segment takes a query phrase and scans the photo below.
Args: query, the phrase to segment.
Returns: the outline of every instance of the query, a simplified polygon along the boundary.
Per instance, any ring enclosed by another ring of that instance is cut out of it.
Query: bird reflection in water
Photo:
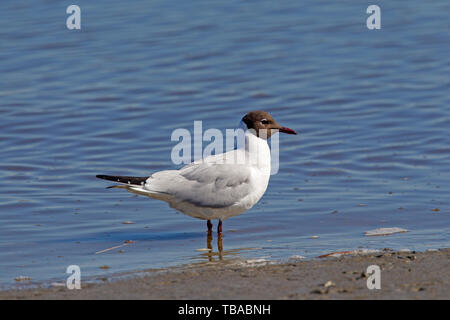
[[[224,235],[222,233],[217,234],[217,250],[215,251],[213,247],[214,245],[214,239],[212,231],[208,230],[206,240],[206,249],[197,249],[197,251],[204,251],[199,255],[193,257],[199,264],[208,263],[227,263],[225,264],[241,263],[242,261],[241,253],[245,251],[252,250],[258,250],[262,248],[237,248],[226,250],[223,249],[223,241]],[[201,261],[198,261],[199,257]]]
[[[209,229],[207,233],[207,247],[209,250],[207,254],[209,262],[210,262],[214,261],[213,256],[218,256],[218,258],[221,262],[223,259],[223,235],[222,233],[218,233],[217,238],[217,252],[213,252],[212,242],[213,238],[212,233],[213,232]]]

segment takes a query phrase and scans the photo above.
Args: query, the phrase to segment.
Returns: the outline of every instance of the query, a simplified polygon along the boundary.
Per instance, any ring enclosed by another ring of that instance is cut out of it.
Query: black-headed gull
[[[146,177],[136,177],[97,175],[98,178],[122,183],[111,187],[126,189],[131,192],[165,201],[172,207],[189,216],[207,221],[208,232],[211,233],[212,227],[211,219],[219,219],[217,233],[222,234],[222,221],[230,217],[241,214],[254,206],[264,194],[267,188],[270,176],[271,164],[271,155],[267,140],[274,133],[278,131],[290,134],[297,134],[294,130],[279,125],[266,111],[252,111],[243,117],[242,122],[246,125],[245,138],[245,143],[243,147],[218,155],[213,155],[193,162],[178,170],[167,170],[158,172]]]

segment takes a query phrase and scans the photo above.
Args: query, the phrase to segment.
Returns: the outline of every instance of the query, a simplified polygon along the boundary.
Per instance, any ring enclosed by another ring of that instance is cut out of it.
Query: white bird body
[[[148,178],[143,185],[138,186],[132,185],[126,186],[129,191],[165,201],[172,207],[185,214],[197,218],[207,220],[217,219],[222,220],[238,215],[252,208],[264,194],[268,186],[270,175],[270,151],[267,141],[247,131],[245,135],[245,147],[195,161],[178,170],[169,170],[157,172]]]
[[[210,156],[193,162],[178,170],[168,170],[157,172],[148,177],[136,177],[97,175],[98,178],[123,183],[112,188],[124,188],[133,193],[144,195],[167,202],[171,207],[191,217],[207,220],[208,232],[211,232],[212,225],[210,220],[219,219],[218,233],[222,233],[222,220],[238,215],[250,209],[259,201],[266,191],[269,181],[271,169],[271,155],[267,140],[276,131],[292,134],[297,134],[294,130],[279,125],[266,111],[251,111],[242,120],[246,127],[244,145],[240,148],[222,154]]]

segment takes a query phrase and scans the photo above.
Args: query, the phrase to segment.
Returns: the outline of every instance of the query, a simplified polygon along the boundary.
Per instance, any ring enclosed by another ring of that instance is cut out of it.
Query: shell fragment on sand
[[[384,236],[393,234],[398,233],[403,233],[408,232],[408,230],[396,227],[391,227],[393,228],[378,228],[374,230],[366,231],[364,234],[367,236]]]
[[[380,250],[374,249],[357,249],[359,250],[347,251],[333,252],[325,254],[318,256],[318,258],[334,257],[338,258],[344,255],[362,255],[367,254],[380,252]]]
[[[352,251],[341,251],[339,252],[333,252],[325,254],[318,256],[318,258],[333,257],[339,257],[343,255],[344,255],[352,254]]]
[[[299,255],[293,255],[289,257],[289,260],[301,260],[306,259],[306,257]]]

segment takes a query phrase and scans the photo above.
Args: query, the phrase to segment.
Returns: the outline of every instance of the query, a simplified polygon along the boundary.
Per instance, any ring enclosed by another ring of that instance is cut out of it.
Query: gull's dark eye
[[[261,123],[265,125],[268,124],[269,124],[269,121],[267,119],[263,119],[262,118]]]

